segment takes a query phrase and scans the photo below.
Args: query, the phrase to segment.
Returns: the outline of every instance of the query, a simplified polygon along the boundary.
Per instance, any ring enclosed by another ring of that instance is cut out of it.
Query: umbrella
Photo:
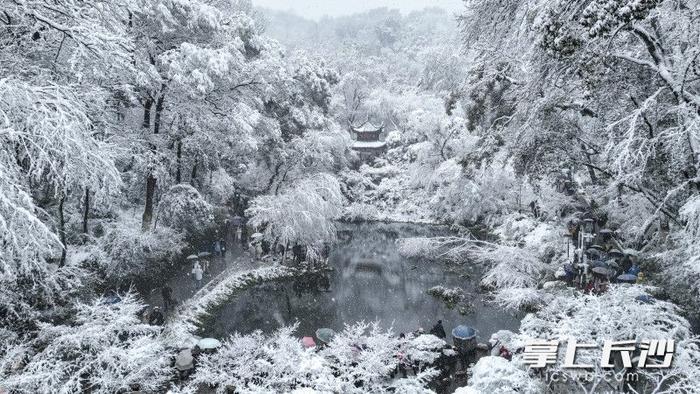
[[[329,343],[333,338],[336,334],[335,331],[329,328],[319,328],[315,333],[317,338],[321,341],[325,343]]]
[[[590,261],[590,266],[595,268],[596,267],[604,267],[607,265],[605,261],[599,259],[591,262]]]
[[[459,325],[452,330],[452,336],[456,338],[463,339],[470,339],[475,337],[476,335],[476,330],[468,326],[464,325]]]
[[[251,236],[252,239],[258,239],[263,237],[263,234],[258,232],[254,233]]]
[[[654,303],[654,298],[648,295],[640,295],[635,298],[635,299],[643,303],[648,304]]]
[[[605,228],[607,229],[602,229],[598,232],[601,234],[611,234],[614,232],[610,229],[609,229]]]
[[[192,261],[190,260],[194,260],[198,259],[198,256],[193,254],[194,255],[190,255],[185,259]]]
[[[593,245],[591,245],[588,250],[589,252],[592,249],[600,251],[604,250],[604,249],[601,245],[595,244]]]
[[[624,255],[624,253],[618,249],[613,249],[608,252],[608,254],[609,256],[614,257],[623,257]]]
[[[592,255],[594,255],[600,257],[602,254],[603,253],[599,250],[592,248],[590,248],[586,250],[586,252]]]
[[[316,344],[313,338],[309,336],[304,336],[302,339],[302,343],[305,348],[311,348],[316,346]]]
[[[175,368],[181,371],[185,371],[194,368],[193,361],[193,357],[190,349],[184,349],[178,353],[175,359]]]
[[[622,274],[617,277],[618,280],[622,282],[627,282],[632,283],[636,281],[637,277],[636,275],[628,274]]]
[[[618,262],[614,259],[608,259],[610,260],[606,260],[605,263],[608,267],[614,268],[618,268],[619,266]]]
[[[211,256],[211,254],[212,253],[204,251],[206,252],[202,252],[198,253],[198,257],[206,258],[207,257]]]
[[[221,346],[221,342],[219,340],[212,338],[204,338],[200,340],[197,344],[202,350],[215,349]]]
[[[191,336],[181,342],[180,347],[181,348],[192,348],[197,345],[200,338],[195,336]]]
[[[107,305],[112,305],[121,302],[122,299],[116,294],[111,294],[103,297],[103,299],[102,304]]]
[[[596,267],[592,269],[592,272],[603,276],[607,276],[610,275],[611,272],[612,271],[607,268],[603,267]]]

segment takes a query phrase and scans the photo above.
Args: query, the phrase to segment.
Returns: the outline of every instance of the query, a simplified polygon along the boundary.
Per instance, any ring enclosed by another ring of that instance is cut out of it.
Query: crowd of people
[[[557,278],[565,281],[570,286],[575,287],[588,293],[599,294],[606,291],[608,283],[640,283],[644,281],[644,274],[638,264],[635,251],[623,248],[612,229],[601,228],[605,222],[591,213],[587,213],[581,220],[569,222],[569,235],[574,247],[573,255],[570,262],[561,267],[556,274]]]

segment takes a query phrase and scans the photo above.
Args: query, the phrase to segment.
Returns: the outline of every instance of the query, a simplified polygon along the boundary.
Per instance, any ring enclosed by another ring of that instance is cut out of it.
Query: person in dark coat
[[[166,312],[170,310],[170,308],[174,306],[175,303],[172,297],[172,288],[171,288],[167,285],[162,288],[161,292],[163,300],[164,305],[164,309]]]
[[[151,313],[149,317],[149,324],[152,325],[156,325],[161,326],[164,322],[164,316],[159,307],[155,307]]]
[[[442,321],[443,320],[438,320],[436,325],[431,329],[430,333],[438,337],[438,338],[445,339],[446,337],[446,333],[443,326]]]

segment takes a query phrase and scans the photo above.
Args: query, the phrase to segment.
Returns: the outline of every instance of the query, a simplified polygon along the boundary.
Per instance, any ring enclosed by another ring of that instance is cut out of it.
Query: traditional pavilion
[[[358,152],[360,157],[364,160],[373,158],[384,152],[386,148],[386,143],[380,140],[380,135],[383,130],[383,126],[376,126],[368,121],[358,127],[352,126],[350,128],[355,137],[355,141],[353,142],[352,149]]]

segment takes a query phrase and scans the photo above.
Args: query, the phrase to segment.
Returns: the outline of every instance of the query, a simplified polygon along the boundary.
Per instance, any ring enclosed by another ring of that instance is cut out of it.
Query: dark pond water
[[[443,227],[409,224],[371,224],[343,225],[339,234],[340,241],[330,253],[330,263],[334,269],[328,275],[326,284],[319,278],[306,278],[293,281],[264,285],[239,293],[236,297],[216,311],[203,329],[206,336],[224,337],[235,332],[248,333],[258,329],[269,332],[283,326],[299,322],[298,336],[312,336],[318,327],[329,327],[339,331],[348,323],[379,320],[384,328],[393,327],[395,333],[413,331],[423,327],[426,332],[441,318],[447,333],[457,324],[466,324],[478,329],[481,341],[486,341],[492,333],[501,329],[517,330],[521,317],[512,315],[486,302],[476,292],[479,276],[476,269],[455,271],[443,264],[403,258],[399,255],[396,240],[403,237],[448,235],[448,230]],[[449,309],[443,301],[427,294],[427,290],[436,285],[451,287],[459,286],[467,292],[474,294],[468,314],[463,315],[456,309]]]

